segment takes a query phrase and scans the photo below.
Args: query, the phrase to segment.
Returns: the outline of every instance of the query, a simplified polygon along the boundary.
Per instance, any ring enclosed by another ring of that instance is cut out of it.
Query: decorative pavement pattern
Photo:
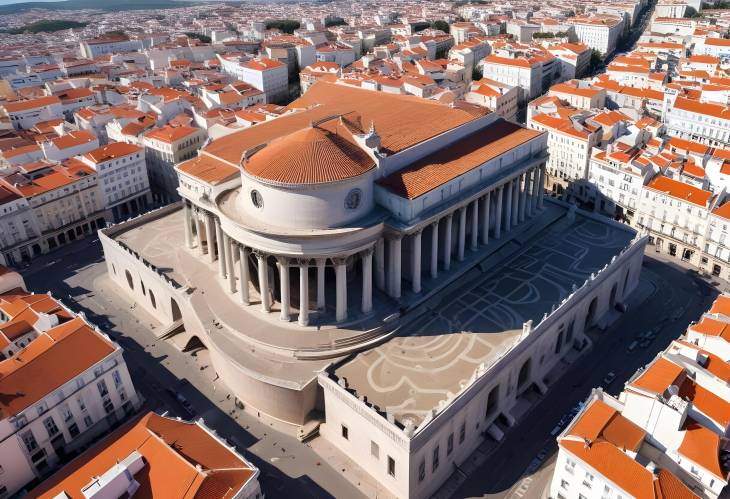
[[[634,235],[630,232],[578,215],[572,224],[564,218],[536,236],[535,242],[508,262],[487,273],[470,289],[462,289],[445,298],[432,313],[411,325],[407,334],[395,338],[372,350],[358,354],[354,359],[338,368],[335,374],[370,403],[392,414],[403,424],[411,420],[417,426],[431,410],[460,390],[480,365],[489,366],[516,344],[519,340],[524,322],[531,319],[535,325],[570,293],[574,285],[580,287],[589,276],[600,269],[629,244]]]

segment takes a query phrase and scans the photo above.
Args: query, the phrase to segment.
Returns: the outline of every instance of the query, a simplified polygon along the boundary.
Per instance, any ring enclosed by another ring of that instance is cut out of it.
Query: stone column
[[[504,185],[506,191],[505,202],[505,211],[504,224],[505,232],[509,232],[511,228],[512,214],[512,203],[513,187],[512,180]]]
[[[277,257],[277,264],[279,268],[280,276],[280,303],[281,307],[280,316],[280,320],[285,321],[290,321],[290,275],[288,258],[284,257]]]
[[[316,260],[317,270],[317,309],[320,311],[324,311],[326,306],[325,297],[325,273],[326,259],[321,258]]]
[[[471,236],[470,248],[472,251],[476,251],[478,247],[479,223],[479,197],[471,203],[472,208],[471,227]]]
[[[439,222],[437,221],[431,224],[432,229],[431,238],[431,261],[430,272],[432,280],[438,278],[438,238],[439,234],[438,232]]]
[[[526,217],[531,218],[532,216],[532,189],[533,185],[532,174],[532,169],[525,173],[525,189],[526,203],[525,201],[526,209]]]
[[[371,312],[372,308],[372,276],[373,274],[372,261],[374,249],[370,247],[363,252],[361,257],[362,263],[362,289],[361,310],[363,314],[367,314]]]
[[[538,208],[541,209],[544,207],[543,201],[544,193],[545,171],[545,164],[540,165],[539,175],[538,192]]]
[[[375,247],[375,258],[376,280],[376,287],[382,291],[385,291],[386,287],[385,280],[385,255],[384,240],[381,238],[377,240]]]
[[[413,252],[412,253],[412,291],[415,293],[421,293],[421,239],[422,233],[420,229],[412,235]]]
[[[494,235],[495,239],[499,239],[501,236],[502,214],[503,195],[504,189],[504,185],[500,185],[498,189],[495,207],[495,220]]]
[[[519,217],[519,177],[513,180],[513,191],[512,204],[513,202],[512,211],[512,226],[514,227],[518,225]]]
[[[205,233],[206,229],[204,220],[201,219],[200,213],[196,211],[194,214],[194,221],[196,225],[196,234],[197,250],[197,254],[202,257],[205,253],[203,242],[203,234]]]
[[[248,255],[245,247],[241,245],[238,249],[239,253],[240,279],[240,294],[241,302],[245,305],[250,305],[249,286],[249,276]]]
[[[185,225],[185,238],[186,246],[189,250],[193,248],[192,220],[191,213],[191,208],[187,202],[182,203],[184,207]]]
[[[533,184],[532,188],[531,205],[532,211],[534,214],[537,210],[537,205],[539,194],[538,183],[539,185],[539,171],[537,168],[533,168]]]
[[[389,270],[388,274],[389,290],[389,295],[398,300],[401,296],[401,260],[402,256],[401,247],[401,237],[399,236],[388,239],[389,247]]]
[[[459,209],[459,221],[457,253],[457,258],[459,262],[464,260],[465,241],[466,235],[466,206],[464,206]]]
[[[215,242],[213,218],[212,215],[206,212],[204,216],[204,221],[206,232],[207,246],[208,256],[211,263],[215,261]]]
[[[487,246],[489,239],[490,217],[490,209],[491,197],[489,191],[483,198],[482,230],[482,244]]]
[[[519,223],[524,222],[525,218],[525,214],[527,191],[527,179],[526,174],[523,173],[520,177],[519,184],[520,189],[519,208]]]
[[[444,270],[446,271],[450,270],[451,258],[451,247],[452,225],[453,213],[449,213],[446,217],[444,240],[444,257],[443,255]]]
[[[236,275],[234,269],[233,263],[234,259],[233,252],[235,247],[232,239],[226,234],[224,237],[225,244],[226,262],[228,273],[227,275],[229,284],[229,292],[232,294],[236,292]]]
[[[336,321],[341,322],[347,320],[347,287],[346,264],[346,258],[338,258],[334,260],[336,272]]]
[[[267,313],[271,311],[271,299],[269,290],[268,275],[267,255],[256,251],[256,255],[258,262],[258,271],[259,287],[261,298],[261,305],[262,311]]]
[[[308,260],[301,260],[298,262],[299,266],[299,309],[298,324],[301,326],[307,326],[309,322],[309,289],[308,274],[309,264]]]
[[[219,272],[221,277],[225,278],[226,275],[225,244],[223,240],[223,233],[221,228],[219,219],[215,218],[216,241],[216,245],[218,252]]]

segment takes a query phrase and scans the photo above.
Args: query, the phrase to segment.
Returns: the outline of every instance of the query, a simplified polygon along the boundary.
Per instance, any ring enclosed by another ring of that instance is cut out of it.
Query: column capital
[[[252,249],[251,252],[255,257],[262,259],[264,259],[268,257],[268,254],[264,252],[261,250],[256,249]]]
[[[329,258],[325,257],[319,257],[321,258],[316,258],[314,259],[317,266],[326,266],[327,260]]]
[[[285,266],[289,267],[290,258],[285,256],[278,256],[278,255],[274,258],[276,258],[277,262],[278,265]]]
[[[371,245],[360,252],[361,255],[367,257],[372,256],[375,250],[375,246],[373,245]]]
[[[298,258],[295,260],[297,265],[300,267],[309,267],[311,259],[305,258]]]
[[[345,256],[341,256],[333,257],[330,258],[336,266],[345,265],[346,265],[349,255]]]
[[[440,221],[440,219],[439,219],[430,223],[431,226],[436,229],[438,228]]]
[[[407,235],[411,236],[414,236],[421,235],[424,229],[424,227],[420,227],[420,228],[414,231]]]
[[[398,241],[402,239],[403,238],[403,234],[397,233],[399,234],[389,234],[385,236],[388,241]]]

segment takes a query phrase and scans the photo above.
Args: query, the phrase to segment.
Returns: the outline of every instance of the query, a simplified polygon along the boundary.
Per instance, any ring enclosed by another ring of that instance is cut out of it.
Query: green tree
[[[64,20],[40,20],[19,28],[11,29],[7,30],[6,33],[13,34],[51,32],[55,32],[73,28],[81,28],[86,26],[89,23]]]
[[[203,34],[192,32],[185,32],[186,35],[190,38],[194,38],[199,40],[204,43],[211,43],[212,39],[208,36]]]
[[[600,67],[603,63],[603,56],[601,52],[597,49],[593,49],[591,53],[590,66],[590,71],[594,71]]]
[[[432,22],[431,23],[431,28],[440,30],[446,33],[449,33],[449,24],[445,21],[441,20],[437,20]]]
[[[480,66],[475,66],[472,71],[472,81],[478,81],[482,79],[483,77],[483,71]]]
[[[334,26],[347,25],[347,23],[343,18],[334,16],[332,17],[327,17],[325,20],[325,27],[330,27]]]
[[[421,22],[411,23],[412,30],[414,33],[419,32],[430,27],[431,23],[424,21]]]
[[[300,22],[294,20],[284,19],[282,20],[271,20],[266,22],[266,29],[278,29],[284,33],[293,34],[293,32],[301,26]]]

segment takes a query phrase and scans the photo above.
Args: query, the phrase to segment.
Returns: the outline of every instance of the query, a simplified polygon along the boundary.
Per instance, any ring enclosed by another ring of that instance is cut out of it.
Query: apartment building
[[[40,122],[63,117],[63,106],[60,99],[55,96],[46,96],[33,99],[21,101],[7,102],[0,104],[0,107],[8,117],[12,126],[16,129],[30,129]]]
[[[649,181],[644,188],[640,201],[635,226],[649,235],[649,244],[653,244],[657,252],[665,253],[694,265],[699,266],[709,214],[716,200],[712,192],[669,177],[663,174],[658,174]]]
[[[11,496],[48,476],[58,465],[108,431],[137,410],[141,404],[122,355],[122,349],[105,334],[71,312],[53,307],[58,313],[38,312],[37,331],[25,346],[0,363],[3,375],[0,379],[0,391],[15,396],[2,398],[0,406],[0,492],[4,496]],[[4,302],[18,299],[7,295],[25,294],[20,290],[8,290],[2,298]],[[8,318],[1,326],[13,323],[14,318]]]
[[[722,294],[716,298],[709,311],[697,322],[690,325],[683,337],[675,340],[653,360],[630,378],[617,399],[598,388],[594,390],[581,411],[558,437],[559,452],[549,494],[556,498],[580,497],[626,497],[717,498],[722,496],[728,483],[730,464],[726,435],[730,425],[730,376],[726,367],[730,353],[730,295]]]
[[[584,110],[601,109],[605,107],[606,103],[606,93],[604,89],[593,86],[590,82],[578,80],[571,80],[551,86],[548,95],[557,97],[562,101],[575,108]]]
[[[569,43],[564,43],[549,45],[546,49],[557,58],[560,64],[560,79],[567,80],[577,78],[581,78],[588,74],[591,56],[591,48],[584,44],[580,43]]]
[[[574,26],[576,35],[579,41],[598,51],[605,56],[614,52],[617,46],[620,37],[624,30],[624,18],[607,15],[596,15],[594,16],[581,16],[570,19],[569,22]]]
[[[43,160],[14,167],[0,177],[0,184],[26,199],[33,212],[39,233],[39,241],[32,246],[32,253],[26,256],[31,258],[88,235],[105,226],[108,214],[104,207],[96,173],[91,167],[74,160],[61,164]],[[21,249],[21,254],[24,260],[26,255]],[[20,263],[15,261],[7,263]]]
[[[44,158],[50,161],[63,161],[72,157],[86,153],[99,147],[99,142],[93,132],[82,130],[77,131],[72,131],[68,133],[41,143],[40,145]]]
[[[659,168],[657,158],[644,156],[638,150],[622,151],[606,151],[599,149],[594,149],[589,163],[588,180],[592,193],[586,193],[586,197],[592,197],[597,210],[604,213],[610,213],[618,219],[632,224],[640,203],[644,185],[656,174]]]
[[[175,164],[195,157],[198,151],[203,145],[206,139],[206,134],[205,130],[188,126],[173,127],[169,126],[153,129],[145,134],[142,141],[146,157],[151,189],[153,198],[165,202],[170,202],[180,198],[177,192],[178,182],[178,177],[174,169]]]
[[[548,147],[550,154],[547,167],[546,189],[560,192],[574,182],[588,177],[588,167],[592,148],[600,143],[602,137],[601,128],[586,123],[577,118],[564,118],[543,114],[537,114],[528,119],[528,128],[548,133]]]
[[[504,83],[486,78],[472,82],[469,90],[464,97],[467,102],[488,108],[505,119],[510,120],[516,120],[519,108],[518,104],[519,100],[519,91],[518,87],[509,85]]]
[[[677,476],[667,469],[661,469],[654,463],[644,464],[642,453],[650,446],[650,434],[621,414],[622,404],[609,395],[597,390],[593,392],[581,412],[558,438],[559,448],[549,497],[559,499],[597,497],[623,499],[638,497],[646,498],[699,499]]]
[[[77,459],[41,484],[31,492],[36,497],[50,499],[60,497],[112,497],[131,496],[138,490],[152,497],[229,497],[239,499],[262,499],[263,495],[258,480],[259,470],[237,451],[201,421],[189,422],[149,412],[120,428],[82,454]]]
[[[143,211],[151,204],[150,184],[148,177],[145,156],[145,149],[137,145],[118,142],[114,142],[91,151],[77,158],[82,162],[92,168],[96,172],[102,197],[102,203],[106,209],[111,211],[113,221],[117,222]]]
[[[666,89],[662,114],[662,120],[666,126],[666,130],[669,135],[700,142],[712,146],[730,146],[730,110],[727,105],[708,102],[702,102],[681,96],[674,89]]]
[[[243,60],[237,57],[224,57],[217,55],[222,71],[256,88],[264,93],[266,103],[275,103],[288,98],[288,81],[289,75],[287,65],[275,60],[263,57],[252,59]]]
[[[484,58],[479,64],[482,70],[483,77],[520,88],[520,102],[522,103],[538,96],[552,84],[557,66],[555,57],[548,53],[538,52],[523,52],[499,50]]]
[[[80,49],[82,57],[89,59],[94,59],[100,55],[116,53],[121,53],[138,51],[144,48],[141,40],[132,40],[125,36],[118,36],[116,37],[108,36],[93,39],[83,40],[80,43]]]
[[[32,254],[41,254],[41,248],[38,242],[40,232],[32,210],[27,200],[14,189],[0,183],[0,265],[7,266],[30,260]]]

